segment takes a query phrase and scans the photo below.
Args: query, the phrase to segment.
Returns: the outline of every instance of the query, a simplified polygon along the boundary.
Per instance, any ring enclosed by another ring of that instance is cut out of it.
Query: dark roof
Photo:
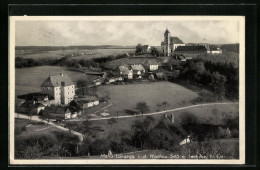
[[[57,75],[53,75],[48,77],[42,84],[41,87],[57,87],[61,86],[61,82],[62,82],[66,83],[63,85],[66,86],[74,85],[74,84],[70,78],[66,75],[61,73],[62,74]]]
[[[177,51],[207,51],[205,47],[203,46],[179,46],[174,50]]]
[[[181,40],[177,37],[170,37],[170,42],[174,44],[184,44],[182,40]]]
[[[209,46],[210,51],[213,51],[218,50],[216,46]]]
[[[67,107],[52,106],[47,106],[46,108],[45,106],[44,112],[48,112],[54,114],[65,114],[68,109]]]
[[[168,29],[167,30],[166,28],[165,33],[170,33]]]
[[[146,49],[150,46],[148,45],[143,45],[142,48],[144,49]]]
[[[46,106],[40,103],[37,103],[33,106],[38,107],[44,107]]]
[[[28,93],[28,94],[17,96],[17,98],[27,100],[33,100],[42,101],[45,97],[49,97],[47,98],[50,100],[54,98],[48,94],[38,93]]]

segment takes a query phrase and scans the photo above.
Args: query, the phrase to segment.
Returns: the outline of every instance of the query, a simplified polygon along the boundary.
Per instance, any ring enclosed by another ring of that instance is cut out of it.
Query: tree
[[[170,105],[167,101],[163,101],[162,104],[162,105],[166,110],[166,107]]]
[[[138,45],[136,47],[136,53],[141,53],[142,51],[142,44],[138,43]]]
[[[140,146],[142,148],[149,139],[150,132],[152,131],[154,127],[155,119],[153,117],[149,116],[147,116],[144,120],[144,121],[137,120],[133,123],[132,128],[133,132],[134,130],[134,135],[132,137],[132,142],[133,142],[135,146]]]
[[[114,118],[112,118],[108,120],[108,124],[111,125],[112,128],[113,124],[117,123],[117,120]]]
[[[142,116],[143,114],[148,112],[149,111],[149,107],[147,106],[146,102],[140,102],[136,104],[136,108],[140,114],[141,112]]]
[[[85,89],[88,83],[88,81],[81,79],[77,81],[77,87],[80,88],[81,86],[82,92],[83,97],[84,95],[84,91],[85,91],[84,87]]]
[[[214,72],[212,76],[212,81],[211,85],[213,88],[216,94],[217,93],[222,99],[225,95],[225,85],[227,80],[225,76],[220,74],[218,73],[220,72]]]
[[[153,47],[151,47],[151,54],[155,56],[159,56],[159,50],[158,52],[157,48]]]

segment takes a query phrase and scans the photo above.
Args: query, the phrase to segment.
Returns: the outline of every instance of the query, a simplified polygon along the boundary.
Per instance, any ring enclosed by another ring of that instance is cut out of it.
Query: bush
[[[125,153],[134,151],[137,150],[133,147],[124,143],[119,143],[115,141],[111,141],[110,146],[111,149],[113,153]]]
[[[184,112],[183,114],[182,112],[181,121],[181,125],[185,126],[191,123],[198,123],[198,118],[193,114],[188,112]]]
[[[109,140],[105,139],[97,139],[91,143],[89,147],[89,148],[91,155],[94,155],[107,154],[109,149],[110,149],[110,144]]]

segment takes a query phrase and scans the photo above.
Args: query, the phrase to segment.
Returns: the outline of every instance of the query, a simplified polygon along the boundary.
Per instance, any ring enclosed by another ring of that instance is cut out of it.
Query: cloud
[[[233,21],[16,21],[16,45],[23,46],[34,45],[47,46],[55,45],[59,46],[76,45],[135,45],[138,43],[154,45],[159,45],[163,39],[163,34],[167,26],[172,36],[176,36],[183,40],[185,43],[192,42],[201,42],[205,41],[209,43],[234,43],[238,42],[238,23]]]

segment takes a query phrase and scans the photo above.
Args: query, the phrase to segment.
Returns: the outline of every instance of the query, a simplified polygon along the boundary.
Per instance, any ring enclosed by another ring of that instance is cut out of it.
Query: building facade
[[[164,56],[171,56],[176,48],[179,46],[185,46],[185,43],[177,37],[171,37],[171,35],[168,29],[167,28],[164,34],[164,40],[165,41],[161,42],[161,46],[162,52]]]
[[[42,83],[41,88],[42,93],[51,95],[54,99],[53,104],[58,105],[64,105],[68,104],[74,99],[75,93],[75,86],[74,84],[68,76],[63,74],[63,73],[58,74],[60,75],[56,75],[50,76]]]

